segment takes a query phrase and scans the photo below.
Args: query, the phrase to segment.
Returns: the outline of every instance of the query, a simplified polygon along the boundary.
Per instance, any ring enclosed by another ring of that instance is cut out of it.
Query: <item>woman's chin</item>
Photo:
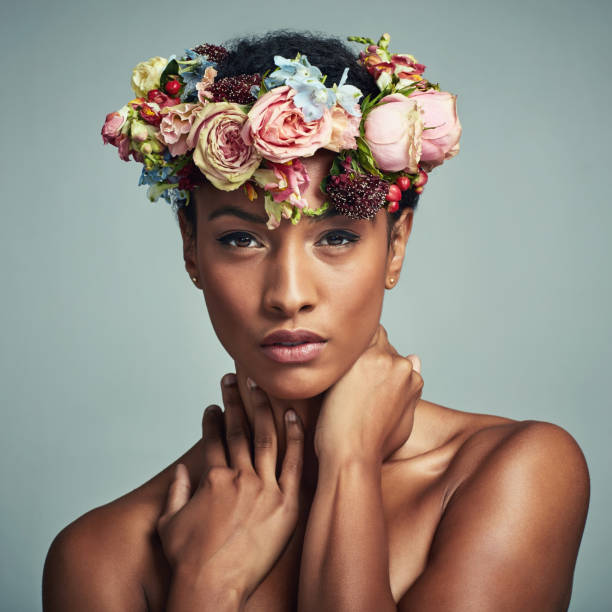
[[[306,373],[301,375],[276,373],[273,375],[263,375],[255,382],[271,397],[280,400],[301,400],[310,399],[320,395],[326,391],[336,381],[328,376],[330,375],[318,377],[312,374]]]

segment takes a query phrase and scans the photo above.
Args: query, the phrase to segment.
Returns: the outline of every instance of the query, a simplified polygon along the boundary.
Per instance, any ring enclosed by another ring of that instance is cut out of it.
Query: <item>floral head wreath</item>
[[[225,48],[207,43],[186,51],[182,59],[154,57],[135,66],[130,83],[137,97],[118,111],[108,114],[102,129],[103,142],[117,146],[120,158],[128,162],[132,158],[144,165],[139,183],[148,185],[148,198],[155,202],[160,196],[175,207],[188,206],[191,190],[208,181],[221,190],[230,191],[242,188],[251,201],[257,197],[256,185],[264,190],[269,229],[276,228],[284,217],[297,224],[302,215],[319,215],[331,205],[351,218],[372,218],[383,205],[392,213],[398,210],[403,191],[411,189],[420,194],[432,169],[458,153],[461,128],[456,112],[456,97],[423,78],[424,67],[411,55],[388,52],[390,36],[385,33],[378,42],[358,36],[347,39],[366,45],[358,60],[376,81],[380,94],[363,98],[361,90],[347,83],[348,66],[339,82],[328,88],[325,75],[303,55],[290,59],[275,55],[276,68],[269,73],[234,76],[215,80],[218,64],[229,55]],[[314,209],[303,196],[311,180],[300,158],[314,155],[321,148],[337,152],[329,174],[319,186],[326,197],[323,205]]]

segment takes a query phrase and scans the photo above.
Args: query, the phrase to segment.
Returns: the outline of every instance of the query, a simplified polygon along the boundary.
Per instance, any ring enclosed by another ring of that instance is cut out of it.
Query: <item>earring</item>
[[[197,283],[197,277],[193,276],[192,278],[191,276],[191,280],[195,283]]]
[[[390,279],[389,277],[389,282],[392,286],[395,282],[395,278],[391,277]]]

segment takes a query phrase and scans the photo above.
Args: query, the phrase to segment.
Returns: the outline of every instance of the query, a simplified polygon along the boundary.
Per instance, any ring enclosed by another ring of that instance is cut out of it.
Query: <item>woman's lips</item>
[[[303,363],[315,359],[323,350],[327,341],[317,334],[308,330],[278,330],[267,335],[264,339],[261,345],[264,354],[273,360],[282,363]]]

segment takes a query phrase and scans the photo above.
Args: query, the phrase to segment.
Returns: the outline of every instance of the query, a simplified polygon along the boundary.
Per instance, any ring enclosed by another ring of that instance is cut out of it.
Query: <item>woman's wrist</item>
[[[350,467],[359,466],[364,469],[380,469],[382,462],[380,454],[372,450],[368,450],[361,448],[344,447],[318,453],[319,469],[320,474],[322,470],[329,471],[343,470]]]
[[[210,571],[206,569],[197,569],[186,566],[181,566],[174,569],[167,605],[166,612],[236,612],[243,609],[247,598],[246,590],[237,583],[230,580],[227,574],[217,571]]]
[[[317,450],[317,456],[320,468],[322,465],[328,466],[341,467],[353,464],[360,464],[366,466],[380,466],[382,463],[381,453],[374,449],[370,449],[355,445],[346,445],[342,446],[336,445],[330,449],[323,448]]]

